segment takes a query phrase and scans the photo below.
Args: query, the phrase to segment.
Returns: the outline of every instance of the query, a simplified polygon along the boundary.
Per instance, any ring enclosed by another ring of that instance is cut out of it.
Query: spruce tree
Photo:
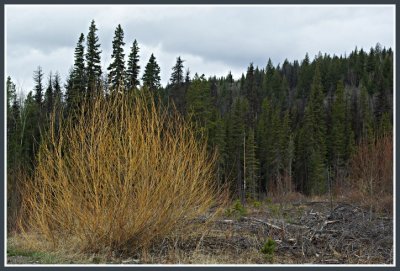
[[[205,79],[204,75],[200,76],[196,73],[192,80],[187,92],[186,101],[188,112],[194,122],[198,125],[199,129],[203,132],[207,132],[208,127],[211,114],[211,108],[209,88],[209,82]]]
[[[248,133],[246,141],[245,154],[245,169],[246,193],[248,198],[255,200],[258,198],[258,179],[259,163],[256,156],[256,148],[257,148],[255,140],[255,134],[253,129],[250,129]]]
[[[84,36],[82,32],[77,43],[75,50],[74,66],[73,71],[74,75],[73,76],[73,87],[77,94],[78,95],[83,99],[85,95],[86,87],[86,73],[85,69],[84,48]]]
[[[115,30],[115,34],[112,45],[113,49],[112,56],[111,55],[112,61],[108,68],[109,74],[108,72],[109,80],[109,86],[112,91],[124,91],[125,69],[125,63],[124,58],[125,56],[123,48],[125,44],[123,40],[124,36],[123,30],[120,23]]]
[[[45,110],[47,114],[50,114],[52,112],[54,103],[54,94],[53,87],[52,74],[50,71],[47,88],[45,94],[44,105],[45,103]]]
[[[337,87],[335,95],[335,100],[332,107],[332,127],[331,132],[332,156],[333,160],[332,163],[335,169],[344,165],[345,151],[345,140],[346,136],[345,131],[345,112],[346,110],[345,105],[344,86],[342,81],[337,82]]]
[[[325,128],[322,85],[321,81],[321,77],[318,65],[317,65],[311,87],[310,99],[306,108],[303,125],[300,131],[299,139],[300,151],[302,167],[304,170],[302,174],[306,193],[311,194],[319,194],[324,193],[326,189],[324,172],[325,170],[325,158],[326,153],[325,140]]]
[[[54,78],[53,82],[54,96],[54,103],[57,108],[61,108],[62,106],[63,99],[62,98],[61,80],[61,78],[58,72],[56,72]]]
[[[157,91],[161,86],[160,80],[161,82],[160,73],[160,68],[156,61],[156,59],[152,53],[150,57],[150,58],[145,68],[143,77],[142,78],[143,82],[143,86],[144,86],[148,87],[150,91]]]
[[[81,33],[75,49],[74,58],[74,64],[73,68],[70,72],[69,76],[67,79],[66,92],[65,94],[66,98],[66,102],[67,112],[71,112],[75,110],[80,107],[83,101],[88,94],[87,83],[87,70],[85,70],[85,62],[84,41],[85,41],[83,33]]]
[[[101,69],[101,58],[100,56],[101,52],[100,48],[99,39],[96,33],[97,29],[96,25],[94,20],[92,20],[87,37],[87,43],[86,62],[87,68],[86,66],[87,80],[87,97],[90,99],[96,95],[99,90],[101,79],[102,70]]]
[[[175,105],[177,109],[181,114],[185,114],[186,112],[186,89],[184,81],[184,68],[183,64],[184,60],[183,60],[179,57],[178,56],[176,63],[172,69],[172,72],[170,80],[170,84],[168,88],[169,97],[171,98]]]
[[[374,136],[374,129],[372,109],[369,95],[367,90],[365,86],[363,85],[361,86],[360,95],[360,103],[362,119],[362,134],[363,140],[365,140],[369,142],[371,142]]]
[[[138,63],[139,63],[139,49],[140,49],[136,40],[137,39],[135,39],[131,48],[131,50],[127,64],[126,77],[127,75],[127,89],[130,90],[137,87],[139,84],[139,73],[140,67]]]
[[[43,85],[43,77],[44,75],[41,67],[39,66],[35,72],[34,73],[34,79],[35,85],[34,89],[35,93],[34,94],[34,98],[40,109],[42,107],[43,103],[43,94],[44,90]]]
[[[171,76],[170,81],[172,85],[177,85],[179,86],[184,80],[184,73],[183,68],[184,68],[183,64],[184,60],[182,60],[180,56],[179,56],[176,61],[176,63],[172,69],[172,73]]]
[[[16,91],[16,85],[12,81],[10,76],[8,76],[6,81],[7,101],[7,168],[11,173],[13,169],[17,169],[21,162],[20,155],[21,150],[20,145],[20,117],[21,105],[18,99]]]

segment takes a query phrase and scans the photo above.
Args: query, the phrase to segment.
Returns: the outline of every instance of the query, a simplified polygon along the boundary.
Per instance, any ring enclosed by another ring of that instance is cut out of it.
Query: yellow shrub
[[[128,96],[119,94],[112,98],[99,98],[89,107],[84,107],[82,113],[63,122],[57,122],[54,117],[46,138],[40,148],[35,176],[28,184],[24,198],[24,208],[30,211],[24,229],[42,235],[56,247],[74,239],[75,248],[83,252],[96,252],[114,250],[131,252],[150,245],[154,242],[169,235],[176,229],[184,227],[188,220],[205,212],[215,201],[217,192],[213,182],[215,157],[207,154],[205,142],[196,140],[190,125],[175,113],[170,113],[155,106],[154,99],[143,94]]]

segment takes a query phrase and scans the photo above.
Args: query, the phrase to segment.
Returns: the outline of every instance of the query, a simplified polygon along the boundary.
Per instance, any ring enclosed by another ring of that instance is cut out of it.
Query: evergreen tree
[[[138,79],[140,67],[138,63],[139,63],[139,49],[137,41],[135,39],[131,48],[131,51],[129,55],[129,59],[128,60],[126,73],[127,77],[127,89],[129,90],[133,88],[136,88],[139,84],[139,77]]]
[[[335,100],[333,104],[332,111],[332,128],[331,132],[332,156],[332,164],[336,169],[344,165],[345,151],[345,140],[346,136],[345,131],[345,110],[346,112],[345,104],[344,87],[343,82],[339,81],[337,84],[336,94]]]
[[[172,85],[177,85],[179,86],[182,82],[183,84],[184,77],[183,68],[184,68],[183,64],[184,60],[182,60],[180,56],[177,59],[176,63],[172,69],[173,72],[172,72],[171,76],[170,81]]]
[[[81,33],[77,45],[75,49],[75,55],[73,73],[73,86],[74,90],[76,93],[76,95],[78,95],[83,99],[84,95],[85,97],[86,79],[85,63],[84,54],[84,37],[83,33]]]
[[[183,64],[184,60],[182,60],[179,56],[176,63],[172,69],[172,72],[170,80],[170,85],[168,86],[168,90],[170,98],[171,98],[175,105],[177,109],[181,114],[185,114],[186,112],[186,89],[184,81],[184,72],[183,68],[184,68]]]
[[[245,123],[249,106],[247,99],[243,98],[237,98],[234,102],[229,122],[228,131],[229,139],[229,143],[227,143],[230,163],[230,167],[234,176],[236,180],[236,184],[233,188],[237,195],[241,200],[244,205],[245,201],[244,173],[244,148],[243,148],[245,140]]]
[[[202,133],[207,132],[210,124],[211,110],[210,95],[209,91],[210,87],[209,84],[205,78],[204,75],[200,76],[196,73],[188,89],[186,99],[186,103],[188,108],[188,112],[191,118],[198,126]]]
[[[120,24],[116,27],[114,39],[112,44],[113,52],[111,57],[112,61],[108,68],[109,74],[108,73],[109,79],[109,87],[114,91],[120,91],[124,90],[125,68],[124,56],[125,56],[123,48],[125,44],[123,40],[124,36],[123,30]]]
[[[320,71],[317,65],[311,87],[310,99],[305,111],[304,122],[299,134],[299,163],[302,164],[298,167],[302,173],[300,175],[304,185],[305,192],[309,194],[319,194],[324,193],[326,188],[324,175],[326,150],[325,143],[325,129],[323,101],[323,96]]]
[[[45,97],[44,101],[45,105],[45,110],[47,114],[50,114],[52,111],[54,103],[54,94],[53,87],[52,74],[50,71],[47,88],[45,93]]]
[[[249,103],[249,111],[248,118],[247,122],[250,127],[254,127],[257,113],[258,111],[258,102],[257,93],[255,87],[255,83],[254,72],[255,74],[253,63],[250,63],[250,65],[248,68],[245,80],[244,88],[244,94],[247,99]]]
[[[367,90],[365,86],[361,84],[360,95],[360,101],[362,125],[362,132],[361,130],[363,140],[365,140],[369,142],[371,142],[374,136],[374,129],[372,109],[369,95]]]
[[[19,134],[20,126],[20,117],[21,105],[18,99],[16,91],[16,85],[12,81],[10,76],[8,76],[6,81],[7,101],[7,168],[9,172],[17,168],[20,164],[19,154],[20,154]]]
[[[61,78],[58,72],[56,72],[54,78],[53,84],[54,94],[54,103],[56,107],[61,108],[62,106],[63,99],[62,98],[61,80]]]
[[[44,75],[42,71],[42,67],[41,69],[40,65],[34,73],[34,79],[35,85],[34,89],[35,93],[34,96],[35,100],[39,107],[40,108],[42,107],[43,101],[43,91],[44,93],[43,86],[43,77]]]
[[[145,68],[143,78],[142,76],[143,84],[144,86],[148,87],[150,91],[154,91],[158,90],[161,86],[160,80],[161,82],[160,73],[160,68],[156,61],[156,59],[152,53],[150,57],[150,58]]]
[[[254,200],[258,199],[258,176],[259,164],[256,155],[256,148],[257,148],[255,140],[255,134],[253,129],[250,129],[247,136],[245,144],[245,160],[244,164],[245,170],[245,186],[247,197]]]
[[[100,55],[101,53],[100,48],[99,39],[96,33],[97,29],[96,25],[94,20],[92,20],[87,37],[87,47],[86,58],[87,90],[87,97],[90,99],[96,95],[99,90],[101,79],[102,70],[101,69],[101,59]]]

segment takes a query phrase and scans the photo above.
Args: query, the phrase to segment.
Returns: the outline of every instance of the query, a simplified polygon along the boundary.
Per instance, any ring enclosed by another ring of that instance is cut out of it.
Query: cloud
[[[91,20],[95,19],[101,44],[103,68],[107,67],[110,61],[111,43],[116,25],[120,24],[125,31],[126,57],[134,39],[138,40],[140,48],[141,66],[143,70],[151,53],[154,53],[161,68],[163,85],[167,83],[177,55],[186,60],[185,65],[194,73],[223,76],[231,70],[236,77],[246,70],[247,65],[251,62],[260,67],[264,67],[270,57],[275,65],[283,62],[285,58],[291,60],[302,59],[307,51],[312,58],[319,52],[338,55],[352,51],[355,47],[368,49],[378,42],[387,47],[394,47],[394,6],[275,6],[263,5],[233,6],[151,5],[83,5],[45,6],[20,5],[6,7],[7,55],[7,74],[22,82],[29,90],[32,86],[32,73],[38,64],[44,67],[44,71],[59,70],[64,78],[73,61],[73,51],[80,33],[86,34]]]

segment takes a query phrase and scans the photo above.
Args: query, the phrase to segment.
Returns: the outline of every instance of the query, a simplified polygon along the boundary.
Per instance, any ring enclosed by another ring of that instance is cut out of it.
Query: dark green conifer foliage
[[[120,24],[116,27],[114,38],[112,44],[113,51],[111,57],[112,61],[108,68],[109,73],[108,74],[109,89],[110,87],[111,91],[123,91],[125,87],[124,81],[125,79],[125,63],[124,58],[125,56],[123,48],[125,44],[123,40],[124,34],[123,30]]]
[[[45,94],[44,105],[45,103],[45,110],[46,114],[50,114],[53,108],[54,104],[54,94],[52,77],[53,77],[51,72],[50,71],[47,88]]]
[[[58,72],[56,72],[54,78],[53,82],[54,96],[54,102],[55,106],[61,108],[63,105],[62,93],[61,84],[61,78]]]
[[[182,57],[178,57],[176,63],[172,69],[172,72],[170,80],[170,86],[169,84],[168,89],[169,97],[171,98],[177,109],[181,114],[185,114],[186,110],[186,90],[184,78],[184,69],[183,62],[185,61],[180,58]]]
[[[211,115],[210,91],[210,87],[204,75],[200,76],[196,73],[192,80],[187,92],[186,101],[188,113],[191,118],[198,126],[202,133],[206,132],[209,126],[209,122]]]
[[[34,73],[34,83],[35,81],[34,92],[35,90],[34,98],[40,109],[42,107],[43,103],[43,94],[44,90],[43,83],[43,77],[44,75],[41,67],[39,66],[35,72]]]
[[[172,69],[172,73],[171,76],[170,81],[172,85],[180,85],[184,80],[184,73],[183,68],[184,68],[183,64],[184,60],[182,60],[180,56],[177,59],[176,63]]]
[[[248,68],[247,73],[246,73],[244,94],[247,99],[249,104],[249,108],[247,123],[250,127],[254,127],[257,113],[258,104],[257,95],[255,84],[255,79],[254,72],[255,74],[253,63],[250,63],[250,65]]]
[[[87,89],[87,98],[90,99],[98,93],[101,82],[101,76],[102,72],[101,67],[101,58],[100,56],[101,52],[100,48],[99,39],[97,35],[97,28],[94,20],[92,20],[87,37],[87,46],[86,57]]]
[[[69,78],[67,79],[66,92],[66,102],[67,112],[71,112],[75,110],[80,107],[83,101],[88,94],[86,89],[87,85],[87,72],[85,67],[84,36],[85,35],[81,34],[75,49],[74,60],[74,65],[72,71],[70,71]]]
[[[139,84],[139,75],[140,67],[138,63],[139,63],[139,49],[140,49],[136,40],[137,39],[135,39],[131,48],[131,50],[127,64],[126,77],[127,75],[127,89],[130,90],[137,87]]]
[[[360,93],[360,105],[362,124],[362,130],[361,132],[363,140],[371,141],[373,139],[374,135],[374,127],[372,110],[371,103],[371,99],[365,86],[361,84]]]
[[[258,160],[256,156],[256,147],[257,149],[255,138],[255,134],[253,129],[250,129],[247,136],[246,141],[245,150],[244,148],[245,154],[245,159],[244,163],[245,171],[245,178],[246,186],[245,184],[246,194],[247,197],[254,200],[258,199],[258,180],[259,164]]]
[[[150,91],[156,91],[161,88],[161,85],[160,80],[161,82],[160,73],[160,68],[153,54],[151,54],[150,58],[145,68],[143,78],[142,76],[143,84],[144,86],[148,87]]]
[[[306,107],[303,126],[300,131],[299,138],[300,153],[299,156],[302,166],[298,167],[301,171],[301,178],[306,184],[304,188],[306,193],[311,194],[320,194],[326,192],[325,175],[325,158],[326,152],[325,141],[326,133],[323,103],[323,96],[321,78],[319,68],[317,65],[311,87],[310,99]]]
[[[332,155],[332,164],[335,168],[344,166],[345,152],[345,140],[346,136],[345,131],[345,110],[346,112],[345,104],[344,87],[343,82],[339,81],[337,84],[337,88],[335,94],[335,99],[333,103],[332,110],[332,126],[331,133]]]

